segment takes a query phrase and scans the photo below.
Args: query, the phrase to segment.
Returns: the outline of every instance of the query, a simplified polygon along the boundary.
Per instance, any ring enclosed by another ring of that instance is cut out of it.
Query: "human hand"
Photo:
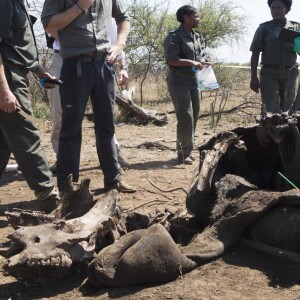
[[[113,44],[115,45],[111,45],[111,47],[108,51],[109,56],[108,57],[108,62],[111,64],[115,63],[116,60],[118,56],[122,53],[123,49],[123,47],[122,46],[118,44]]]
[[[204,61],[203,60],[202,65],[206,66],[206,67],[214,65],[213,64],[213,63],[209,61]]]
[[[17,107],[21,107],[14,94],[8,89],[8,90],[1,93],[0,98],[0,109],[8,113],[12,113],[12,112],[16,111]]]
[[[203,64],[201,62],[195,61],[194,64],[193,68],[194,67],[198,69],[198,70],[202,70],[203,68]]]
[[[260,83],[257,77],[255,78],[251,78],[250,86],[251,90],[252,90],[257,93],[259,93]]]
[[[84,10],[88,9],[91,5],[92,6],[95,1],[96,0],[79,0],[78,3],[79,6]]]
[[[40,66],[39,65],[35,71],[35,74],[41,79],[46,79],[53,80],[57,79],[56,77],[51,75],[51,74],[47,72]],[[54,83],[53,83],[45,81],[42,86],[48,89],[53,88],[57,85]]]
[[[128,73],[126,69],[121,69],[119,73],[119,86],[126,86],[128,84],[129,78]]]

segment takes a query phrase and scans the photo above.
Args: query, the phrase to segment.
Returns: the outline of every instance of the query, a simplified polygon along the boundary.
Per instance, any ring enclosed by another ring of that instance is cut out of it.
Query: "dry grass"
[[[250,70],[246,69],[238,69],[220,68],[216,74],[221,87],[216,90],[202,92],[201,109],[201,115],[210,115],[206,118],[212,127],[216,126],[215,122],[212,122],[211,117],[213,115],[223,118],[230,122],[236,122],[237,118],[242,119],[238,121],[245,125],[247,125],[254,122],[255,118],[260,112],[260,96],[251,91],[249,87],[250,79]],[[149,76],[144,85],[143,92],[143,107],[161,112],[174,111],[167,89],[165,75],[162,71],[160,74]],[[135,103],[140,104],[141,100],[139,88],[140,84],[140,80],[136,80],[129,83],[136,86],[136,91],[134,98]],[[235,110],[231,113],[225,113],[229,110]]]
[[[247,125],[254,122],[255,116],[260,113],[260,96],[251,91],[249,87],[250,77],[250,70],[244,69],[231,69],[221,68],[216,75],[221,86],[218,90],[202,92],[201,109],[201,115],[206,117],[207,121],[211,127],[216,127],[220,119],[236,123],[238,118],[241,125]],[[172,112],[174,109],[166,85],[166,77],[164,72],[149,76],[146,80],[143,89],[143,107],[149,109],[154,110],[160,113]],[[32,94],[34,114],[40,118],[50,120],[51,114],[47,99],[35,82],[31,79],[31,85],[30,90]],[[140,87],[140,80],[132,80],[127,88],[130,88],[133,84],[136,89],[133,99],[133,101],[139,105],[141,104]],[[116,108],[116,122],[120,121],[118,108]],[[227,114],[227,110],[235,110]],[[86,110],[90,112],[89,105]]]

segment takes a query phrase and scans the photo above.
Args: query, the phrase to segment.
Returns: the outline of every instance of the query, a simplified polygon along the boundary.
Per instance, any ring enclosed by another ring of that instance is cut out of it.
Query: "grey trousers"
[[[0,109],[0,177],[5,169],[12,152],[26,181],[31,189],[35,191],[36,195],[50,190],[54,188],[54,181],[47,161],[43,150],[41,144],[40,134],[38,130],[32,123],[16,112],[11,113],[7,113]],[[5,73],[10,89],[15,96],[25,112],[32,115],[31,99],[30,99],[28,89],[27,71],[16,66],[5,64]]]
[[[200,100],[201,96],[197,88],[196,78],[191,77],[182,75],[177,75],[170,71],[167,79],[168,89],[174,106],[177,119],[177,140],[176,147],[179,158],[184,157],[188,157],[191,153],[193,149],[194,143],[194,135],[199,113],[200,109]]]
[[[267,112],[274,113],[279,113],[288,111],[294,103],[296,91],[296,86],[298,74],[298,67],[291,68],[293,69],[282,70],[265,67],[262,67],[260,74],[260,83],[261,95],[262,103],[266,106]]]

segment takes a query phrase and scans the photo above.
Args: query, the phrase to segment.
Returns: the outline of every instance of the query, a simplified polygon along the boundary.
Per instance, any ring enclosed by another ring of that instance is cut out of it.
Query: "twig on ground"
[[[150,201],[135,207],[127,209],[122,210],[126,212],[127,212],[135,210],[144,206],[150,205],[156,203],[166,203],[170,201],[167,200],[154,200]]]
[[[237,106],[227,110],[225,110],[221,113],[225,114],[229,114],[238,110],[242,108],[247,109],[247,108],[251,108],[255,107],[253,105],[249,105],[249,102],[245,103],[243,103]],[[211,112],[207,113],[203,113],[198,117],[199,119],[207,117],[211,115]]]
[[[146,178],[149,183],[154,187],[161,191],[162,192],[163,192],[167,193],[176,191],[178,190],[182,190],[187,196],[187,191],[183,188],[181,187],[169,190],[164,190],[156,186],[148,177],[148,172],[145,173],[147,173],[147,177]]]
[[[173,201],[175,200],[164,195],[150,190],[146,189],[143,189],[146,191],[154,194],[159,195],[166,198],[167,199],[171,201]]]

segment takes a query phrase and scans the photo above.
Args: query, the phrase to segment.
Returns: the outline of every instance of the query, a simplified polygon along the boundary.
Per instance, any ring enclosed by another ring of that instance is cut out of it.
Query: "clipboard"
[[[285,28],[283,28],[280,32],[279,36],[278,38],[283,41],[291,43],[294,43],[294,39],[297,37],[300,37],[300,32]]]

